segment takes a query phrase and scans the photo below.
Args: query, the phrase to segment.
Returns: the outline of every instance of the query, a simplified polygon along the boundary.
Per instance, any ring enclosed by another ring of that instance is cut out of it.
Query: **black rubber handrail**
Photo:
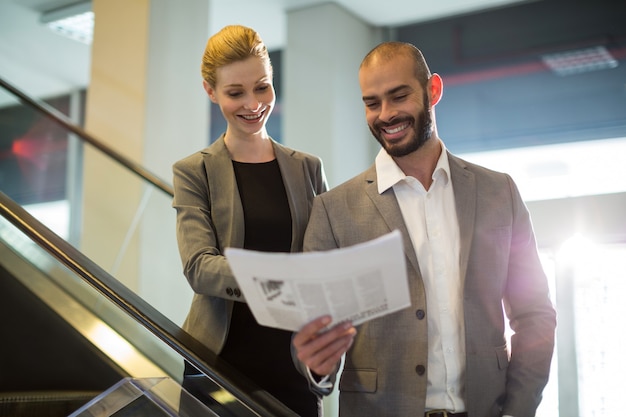
[[[82,140],[88,143],[131,171],[171,196],[173,196],[173,187],[139,164],[131,160],[107,145],[75,124],[65,115],[43,101],[30,97],[19,89],[0,77],[0,85],[9,92],[15,96],[22,102],[40,112],[53,121],[75,134]]]
[[[125,286],[66,241],[53,232],[27,212],[24,208],[0,191],[0,214],[31,239],[69,269],[80,277],[171,348],[217,384],[230,393],[255,414],[264,417],[284,416],[295,417],[296,414],[275,398],[263,391],[224,362],[211,351],[132,291]]]

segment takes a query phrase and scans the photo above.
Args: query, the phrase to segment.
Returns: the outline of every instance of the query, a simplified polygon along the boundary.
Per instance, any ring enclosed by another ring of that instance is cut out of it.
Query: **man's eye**
[[[404,101],[402,100],[406,99],[407,95],[399,95],[394,98],[395,101]]]
[[[365,105],[367,108],[373,108],[377,107],[379,103],[377,102],[366,102]]]

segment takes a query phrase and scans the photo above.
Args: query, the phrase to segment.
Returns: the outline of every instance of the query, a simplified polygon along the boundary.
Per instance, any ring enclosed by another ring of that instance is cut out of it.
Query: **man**
[[[330,392],[343,354],[346,358],[339,386],[340,416],[406,416],[533,417],[547,381],[554,344],[556,314],[550,300],[547,281],[539,260],[534,235],[528,212],[511,178],[459,159],[449,153],[438,136],[434,108],[442,96],[442,79],[431,73],[420,51],[411,44],[386,42],[373,49],[362,61],[359,76],[367,122],[371,131],[382,147],[373,166],[353,179],[315,198],[304,242],[305,251],[334,249],[367,241],[396,229],[402,232],[412,307],[366,322],[357,329],[347,322],[323,332],[330,319],[324,316],[304,326],[292,339],[297,365],[309,379],[312,390],[326,395]],[[505,312],[514,333],[508,350],[505,334]]]

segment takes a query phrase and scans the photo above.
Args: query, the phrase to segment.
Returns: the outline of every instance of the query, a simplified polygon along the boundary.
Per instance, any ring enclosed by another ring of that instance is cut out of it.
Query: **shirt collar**
[[[407,176],[403,172],[398,166],[390,155],[382,147],[376,157],[375,162],[377,178],[378,192],[381,194],[401,181],[405,180]],[[449,162],[447,156],[447,150],[443,141],[440,141],[442,150],[432,176],[433,181],[437,181],[437,178],[442,178],[438,181],[443,181],[443,185],[447,185],[450,178],[450,173]]]

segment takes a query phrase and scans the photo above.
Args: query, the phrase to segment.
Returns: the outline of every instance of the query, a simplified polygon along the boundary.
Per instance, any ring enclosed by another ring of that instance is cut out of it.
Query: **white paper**
[[[326,314],[332,317],[331,325],[348,320],[355,325],[399,310],[411,305],[401,235],[399,231],[394,231],[373,240],[349,247],[319,252],[293,253],[277,253],[254,251],[226,247],[225,253],[236,279],[256,320],[260,325],[295,331],[312,320]]]

